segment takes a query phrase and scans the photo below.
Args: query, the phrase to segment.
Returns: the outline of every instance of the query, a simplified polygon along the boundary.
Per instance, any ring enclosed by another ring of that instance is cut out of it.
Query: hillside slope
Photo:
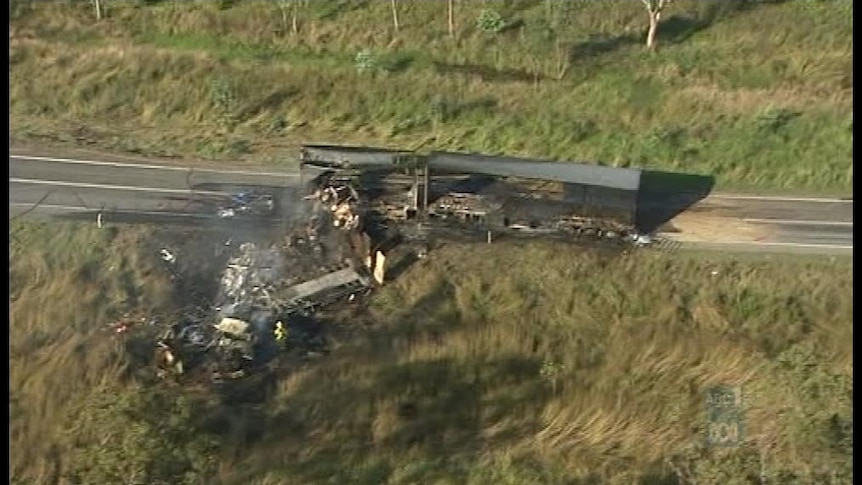
[[[369,315],[343,315],[329,355],[307,363],[278,382],[268,400],[257,405],[221,404],[207,396],[141,380],[132,336],[123,347],[105,326],[124,312],[164,314],[184,297],[175,297],[157,259],[158,237],[145,227],[98,229],[91,225],[14,222],[10,238],[10,479],[17,484],[181,483],[186,484],[416,484],[726,484],[841,485],[852,483],[852,259],[814,257],[789,260],[770,257],[636,253],[619,259],[555,244],[504,244],[446,248],[413,267],[373,296]],[[744,433],[738,448],[704,447],[707,425],[705,391],[716,385],[738,386],[743,391]]]
[[[647,16],[639,0],[609,2],[519,0],[455,1],[453,35],[449,35],[446,1],[398,1],[396,31],[389,1],[104,1],[103,19],[97,21],[90,1],[38,2],[19,0],[10,3],[10,117],[12,141],[75,144],[136,153],[222,159],[280,160],[294,157],[296,144],[309,140],[411,148],[455,149],[709,173],[717,176],[718,188],[847,194],[852,188],[852,1],[681,0],[668,6],[659,29],[659,52],[649,53],[642,47]]]

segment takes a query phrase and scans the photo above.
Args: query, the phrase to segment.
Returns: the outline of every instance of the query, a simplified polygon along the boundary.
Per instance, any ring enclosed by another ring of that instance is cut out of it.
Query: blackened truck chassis
[[[368,213],[366,220],[411,238],[493,238],[501,235],[550,238],[604,244],[642,246],[650,243],[650,237],[636,227],[635,212],[639,175],[638,170],[461,154],[433,153],[429,156],[420,156],[413,153],[379,149],[306,145],[301,152],[303,177],[315,179],[313,174],[324,173],[327,181],[350,185],[363,199]]]

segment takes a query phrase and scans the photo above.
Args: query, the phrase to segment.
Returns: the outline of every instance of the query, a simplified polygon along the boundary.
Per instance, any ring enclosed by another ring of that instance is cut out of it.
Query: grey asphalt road
[[[212,216],[214,204],[235,189],[247,186],[265,186],[274,191],[292,191],[298,186],[300,179],[296,172],[245,170],[230,170],[201,167],[192,168],[158,163],[70,159],[16,153],[9,158],[9,216],[41,217],[103,210],[118,211],[181,219],[204,219]],[[774,252],[852,253],[852,200],[818,198],[764,197],[746,195],[714,194],[690,209],[692,214],[703,213],[739,221],[761,229],[765,236],[755,241],[736,241],[720,240],[695,243],[706,249],[769,251]]]
[[[853,231],[853,199],[820,198],[773,197],[742,195],[716,194],[703,200],[688,211],[694,214],[702,213],[742,222],[754,228],[764,236],[756,243],[748,243],[749,249],[786,248],[796,251],[852,253]],[[714,246],[719,243],[704,243],[704,246]]]
[[[295,190],[300,180],[297,174],[235,170],[220,170],[134,163],[9,156],[9,215],[13,217],[26,211],[29,216],[51,216],[86,211],[104,210],[138,212],[177,218],[206,217],[213,215],[215,204],[233,191],[246,187],[266,187],[275,192]]]

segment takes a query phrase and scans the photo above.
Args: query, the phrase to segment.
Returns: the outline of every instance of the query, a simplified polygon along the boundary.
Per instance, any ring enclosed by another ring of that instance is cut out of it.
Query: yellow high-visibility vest
[[[280,341],[285,339],[286,335],[286,331],[282,323],[283,322],[277,322],[276,325],[274,333],[275,333],[275,338]]]

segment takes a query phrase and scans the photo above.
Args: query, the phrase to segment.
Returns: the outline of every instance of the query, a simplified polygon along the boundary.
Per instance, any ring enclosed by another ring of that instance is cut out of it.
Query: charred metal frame
[[[260,250],[250,243],[240,245],[240,252],[225,266],[214,309],[221,322],[211,327],[197,322],[183,328],[171,328],[156,345],[162,368],[183,374],[187,362],[190,367],[206,353],[217,365],[215,376],[244,376],[250,368],[256,338],[280,327],[282,320],[316,311],[339,300],[355,297],[383,283],[386,254],[407,238],[421,241],[415,257],[425,257],[430,236],[454,239],[466,234],[492,242],[492,232],[546,237],[584,235],[627,242],[618,235],[639,237],[635,221],[641,187],[642,170],[468,154],[439,152],[423,155],[409,151],[344,146],[306,145],[300,149],[300,181],[306,193],[302,199],[313,201],[312,215],[286,234],[288,241],[283,247]],[[365,224],[368,215],[393,223],[394,235],[386,229],[373,235]],[[329,254],[318,236],[333,237],[335,252]],[[165,249],[161,256],[172,271],[175,257]],[[244,330],[235,332],[231,341],[227,323],[238,323]],[[282,271],[285,257],[293,258],[290,271]],[[327,259],[330,254],[339,254],[337,263]],[[234,355],[237,348],[242,354],[238,360]],[[318,172],[309,180],[309,170]]]
[[[435,152],[425,155],[412,152],[360,147],[320,145],[304,145],[301,150],[301,163],[303,168],[314,167],[320,170],[331,170],[341,173],[374,172],[390,174],[397,173],[409,177],[412,193],[409,207],[416,212],[416,222],[421,226],[428,225],[434,215],[429,200],[432,181],[440,177],[481,176],[501,181],[514,178],[539,182],[561,184],[563,189],[560,201],[525,200],[526,205],[539,210],[544,203],[548,207],[569,205],[578,216],[550,224],[555,226],[586,225],[597,226],[588,231],[614,235],[627,225],[635,233],[634,220],[637,209],[637,197],[640,186],[641,169],[607,167],[595,164],[570,163],[459,153]],[[519,229],[523,224],[510,225],[503,223],[498,229],[494,223],[481,222],[482,230],[500,230]],[[602,219],[606,222],[613,220],[613,224],[601,226]],[[534,189],[525,189],[535,196]],[[486,197],[476,193],[479,199]]]

